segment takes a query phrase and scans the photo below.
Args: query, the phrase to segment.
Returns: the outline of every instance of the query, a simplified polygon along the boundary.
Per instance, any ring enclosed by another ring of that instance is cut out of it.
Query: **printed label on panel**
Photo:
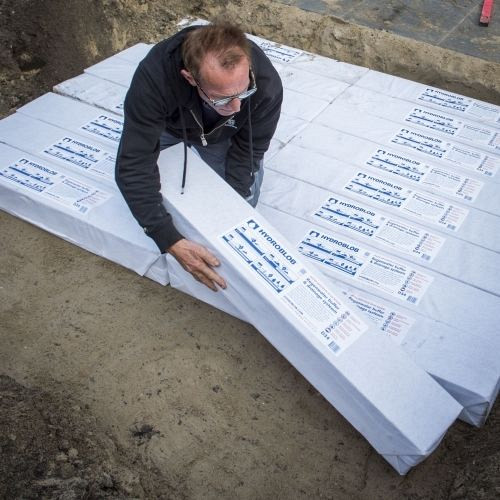
[[[44,155],[55,158],[71,166],[75,166],[97,176],[110,180],[114,179],[114,173],[116,157],[95,144],[93,144],[67,136],[45,148],[42,152]]]
[[[439,159],[446,163],[456,165],[482,174],[489,177],[495,176],[500,165],[500,158],[489,155],[479,150],[472,149],[463,145],[449,143],[437,137],[402,128],[391,140],[391,143],[410,148],[427,155],[435,159]]]
[[[30,159],[23,157],[0,171],[0,177],[38,194],[39,195],[57,202],[81,213],[86,214],[92,209],[108,200],[112,195],[108,193],[90,185],[68,177],[60,173],[55,170]]]
[[[438,89],[426,88],[416,99],[439,106],[446,109],[452,109],[470,116],[476,118],[488,120],[494,122],[500,120],[500,107],[490,104],[477,101],[452,93],[443,91]]]
[[[123,128],[123,120],[116,117],[112,117],[108,115],[101,114],[80,128],[90,134],[98,137],[101,139],[105,139],[117,144],[120,140]]]
[[[382,149],[377,149],[368,159],[365,164],[377,169],[386,171],[423,186],[431,187],[444,192],[448,195],[467,202],[474,202],[485,183],[480,181],[452,171],[445,168],[430,166],[414,158]]]
[[[343,187],[347,191],[365,197],[389,207],[393,207],[403,213],[417,217],[440,227],[456,232],[467,216],[469,210],[451,204],[447,201],[426,193],[416,192],[403,187],[394,182],[363,172],[359,172]]]
[[[307,328],[333,352],[338,355],[350,345],[366,331],[368,326],[336,297],[313,275],[307,270],[289,249],[287,244],[282,242],[260,223],[254,219],[247,219],[220,237],[222,240],[253,277],[259,281],[302,321]]]
[[[415,318],[391,309],[390,304],[386,305],[362,294],[358,292],[348,291],[342,292],[348,297],[349,301],[362,311],[367,314],[373,323],[382,331],[387,333],[397,344],[401,344],[408,332],[415,322]]]
[[[256,42],[264,52],[269,59],[274,62],[287,63],[293,62],[294,60],[302,54],[302,51],[289,47],[281,46],[275,43],[267,41],[260,41],[260,40]]]
[[[445,241],[442,237],[425,229],[416,227],[405,221],[383,216],[377,213],[370,207],[355,203],[348,199],[335,196],[327,199],[312,215],[326,223],[359,233],[387,247],[411,256],[420,258],[430,263],[436,257]]]
[[[391,257],[364,249],[355,242],[343,240],[313,228],[304,238],[298,247],[300,252],[307,257],[320,263],[327,269],[341,275],[346,279],[352,279],[361,283],[370,285],[399,299],[412,304],[418,304],[434,277],[411,268],[407,264],[397,261]]]

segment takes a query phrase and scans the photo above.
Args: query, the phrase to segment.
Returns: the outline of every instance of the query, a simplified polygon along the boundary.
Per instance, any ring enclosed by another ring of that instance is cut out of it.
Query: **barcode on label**
[[[80,206],[80,207],[77,206],[79,212],[84,214],[85,213],[88,211],[88,207],[84,206]]]
[[[327,346],[335,353],[336,353],[340,350],[340,346],[333,341]]]
[[[412,296],[408,296],[407,299],[410,303],[416,303],[417,301],[417,297]]]

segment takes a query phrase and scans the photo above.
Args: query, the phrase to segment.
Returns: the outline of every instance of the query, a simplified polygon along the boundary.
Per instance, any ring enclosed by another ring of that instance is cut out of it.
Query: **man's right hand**
[[[223,289],[227,287],[225,280],[215,272],[214,267],[218,267],[220,264],[219,260],[203,246],[186,239],[181,239],[168,248],[168,252],[176,258],[176,259],[187,272],[191,273],[194,278],[214,291],[218,291],[216,285]]]

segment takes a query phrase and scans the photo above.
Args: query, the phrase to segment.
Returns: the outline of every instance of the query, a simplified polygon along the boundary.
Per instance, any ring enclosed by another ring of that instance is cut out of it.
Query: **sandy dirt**
[[[399,476],[284,358],[251,326],[167,287],[163,287],[1,212],[0,267],[0,498],[32,498],[313,499],[446,499],[486,499],[500,496],[500,412],[497,404],[486,426],[479,430],[457,421],[435,453],[404,478]],[[176,31],[175,23],[187,14],[208,18],[221,12],[220,2],[205,2],[104,0],[100,2],[0,0],[0,115],[6,115],[60,81],[80,73],[84,67],[138,41],[156,41]],[[377,53],[377,44],[390,43],[390,34],[360,28],[272,2],[256,1],[225,1],[227,16],[242,23],[245,30],[295,46],[382,69],[395,66],[386,55],[392,45]],[[439,49],[428,61],[432,48],[404,41],[419,57],[420,77],[450,88],[479,97],[498,100],[498,91],[488,78],[474,84],[491,69],[480,61]],[[402,74],[416,68],[398,61]],[[478,69],[473,79],[457,78]],[[436,71],[441,55],[442,72]],[[453,63],[445,68],[444,59]]]

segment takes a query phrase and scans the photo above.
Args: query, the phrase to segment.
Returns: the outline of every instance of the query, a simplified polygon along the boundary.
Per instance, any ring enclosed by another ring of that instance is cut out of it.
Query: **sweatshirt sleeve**
[[[258,82],[259,92],[261,88],[264,95],[258,102],[255,108],[252,102],[253,97],[250,98],[251,114],[251,122],[254,170],[257,170],[262,159],[269,146],[276,129],[280,115],[283,96],[283,87],[279,76],[269,62],[270,69],[266,78]],[[248,197],[253,180],[251,175],[252,169],[250,162],[250,144],[249,139],[250,127],[248,119],[245,124],[232,139],[232,143],[227,156],[225,173],[227,182],[243,197]]]
[[[167,112],[161,93],[156,87],[146,67],[141,63],[135,73],[124,103],[124,126],[117,156],[115,175],[117,184],[132,213],[147,235],[153,239],[162,253],[166,252],[169,247],[183,237],[174,226],[171,215],[167,212],[162,202],[160,176],[157,162],[160,150],[159,141],[160,136],[165,127],[165,119]]]

